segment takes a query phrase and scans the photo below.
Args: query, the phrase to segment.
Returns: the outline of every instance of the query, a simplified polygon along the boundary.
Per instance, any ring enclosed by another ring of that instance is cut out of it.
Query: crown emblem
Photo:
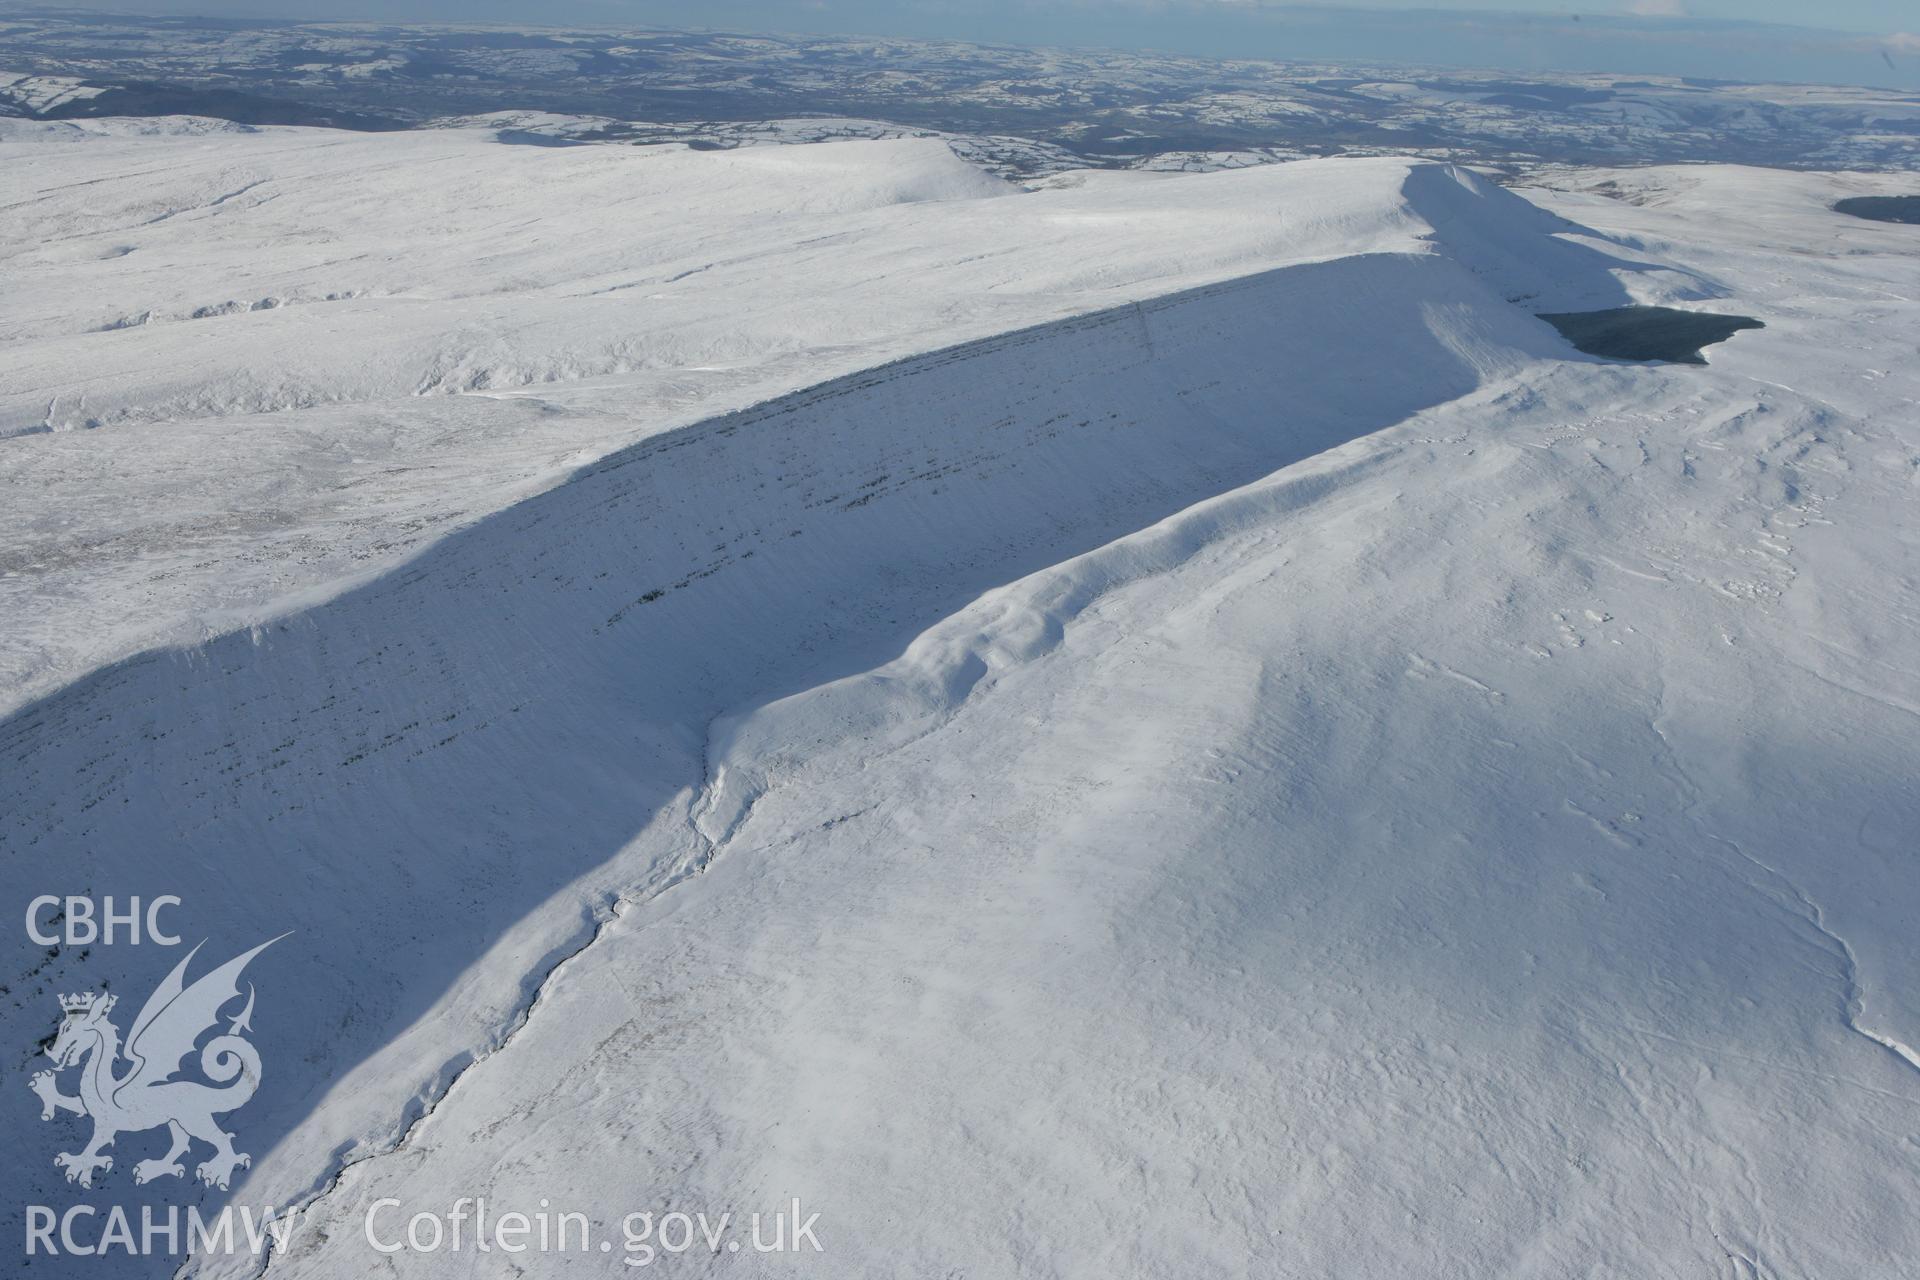
[[[97,1008],[103,1014],[110,1011],[115,1001],[115,997],[111,995],[101,995],[95,992],[86,992],[70,995],[61,995],[59,999],[63,1011],[68,1013],[87,1012]]]

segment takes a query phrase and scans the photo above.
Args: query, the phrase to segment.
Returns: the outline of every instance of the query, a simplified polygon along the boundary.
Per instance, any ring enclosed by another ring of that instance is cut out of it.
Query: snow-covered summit
[[[0,295],[0,432],[18,436],[5,464],[21,498],[1,514],[19,570],[0,589],[17,607],[4,699],[13,704],[140,647],[248,625],[379,570],[445,532],[551,483],[582,463],[651,434],[908,354],[1266,270],[1361,255],[1440,255],[1535,310],[1707,296],[1710,282],[1577,243],[1555,219],[1467,171],[1396,160],[1325,161],[1198,176],[1091,173],[1075,184],[1026,193],[972,169],[935,138],[703,152],[679,148],[501,146],[491,129],[369,135],[277,127],[236,134],[126,137],[99,125],[3,124],[10,166],[32,195],[0,212],[10,288]],[[141,520],[130,538],[121,506],[74,500],[103,482],[122,487]],[[121,602],[132,589],[147,603],[130,618]]]

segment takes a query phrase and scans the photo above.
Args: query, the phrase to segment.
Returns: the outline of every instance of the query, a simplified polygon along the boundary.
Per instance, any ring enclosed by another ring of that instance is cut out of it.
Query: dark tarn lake
[[[1908,224],[1920,224],[1920,196],[1894,196],[1890,197],[1856,197],[1839,200],[1833,207],[1836,212],[1874,221]]]
[[[1590,312],[1543,314],[1538,317],[1555,327],[1571,344],[1586,354],[1615,360],[1707,364],[1702,349],[1724,341],[1739,330],[1764,328],[1762,321],[1744,316],[1715,314],[1652,306],[1634,306]]]

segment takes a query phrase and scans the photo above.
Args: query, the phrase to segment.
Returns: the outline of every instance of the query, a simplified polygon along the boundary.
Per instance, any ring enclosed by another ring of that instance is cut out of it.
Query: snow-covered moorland
[[[1204,175],[1068,174],[1027,191],[979,174],[931,139],[742,150],[502,146],[487,129],[381,134],[110,121],[0,124],[0,427],[0,844],[18,917],[35,892],[180,896],[175,923],[215,961],[292,929],[250,969],[261,1089],[228,1123],[253,1161],[227,1191],[131,1173],[165,1138],[127,1133],[87,1188],[53,1166],[86,1132],[26,1091],[65,991],[149,991],[179,958],[165,948],[16,947],[1,1013],[18,1074],[0,1218],[17,1236],[27,1204],[307,1205],[272,1276],[630,1274],[633,1254],[376,1253],[362,1232],[370,1205],[578,1210],[615,1246],[631,1211],[817,1211],[821,1254],[655,1257],[680,1270],[834,1275],[1899,1276],[1920,1250],[1919,655],[1916,651],[1920,246],[1914,229],[1835,215],[1835,198],[1904,192],[1894,178],[1730,169],[1556,170],[1517,194],[1463,169],[1388,159],[1315,161]],[[1701,307],[1763,319],[1689,368],[1583,358],[1534,315],[1635,303]],[[256,1274],[252,1256],[192,1263],[192,1274]],[[101,1274],[101,1261],[58,1256],[32,1274]],[[177,1260],[117,1259],[114,1274],[170,1274]]]

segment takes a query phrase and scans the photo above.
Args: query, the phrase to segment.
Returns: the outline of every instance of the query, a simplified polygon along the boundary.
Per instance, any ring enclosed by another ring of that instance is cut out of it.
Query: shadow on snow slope
[[[209,967],[269,936],[297,931],[254,964],[256,1040],[266,1064],[259,1095],[231,1121],[257,1166],[235,1193],[276,1204],[318,1189],[356,1141],[386,1141],[476,1052],[485,1051],[609,893],[655,893],[703,857],[687,806],[705,783],[708,725],[723,713],[871,666],[984,592],[1450,398],[1536,358],[1566,355],[1556,335],[1486,286],[1544,272],[1602,305],[1627,300],[1603,254],[1545,237],[1532,205],[1428,170],[1408,184],[1414,206],[1444,200],[1520,224],[1482,229],[1497,253],[1363,256],[1266,273],[909,359],[645,441],[447,539],[394,573],[293,617],[189,651],[149,653],[100,671],[0,724],[0,854],[19,901],[36,892],[182,897],[173,919]],[[111,984],[137,1003],[179,956],[166,948],[37,951],[19,942],[9,965],[4,1021],[27,1143],[4,1177],[9,1231],[25,1203],[182,1201],[193,1184],[132,1187],[130,1167],[164,1142],[160,1133],[122,1135],[115,1169],[89,1193],[63,1183],[50,1158],[84,1139],[80,1121],[34,1126],[24,1081],[59,1013],[54,994]],[[617,858],[648,830],[650,854]]]

